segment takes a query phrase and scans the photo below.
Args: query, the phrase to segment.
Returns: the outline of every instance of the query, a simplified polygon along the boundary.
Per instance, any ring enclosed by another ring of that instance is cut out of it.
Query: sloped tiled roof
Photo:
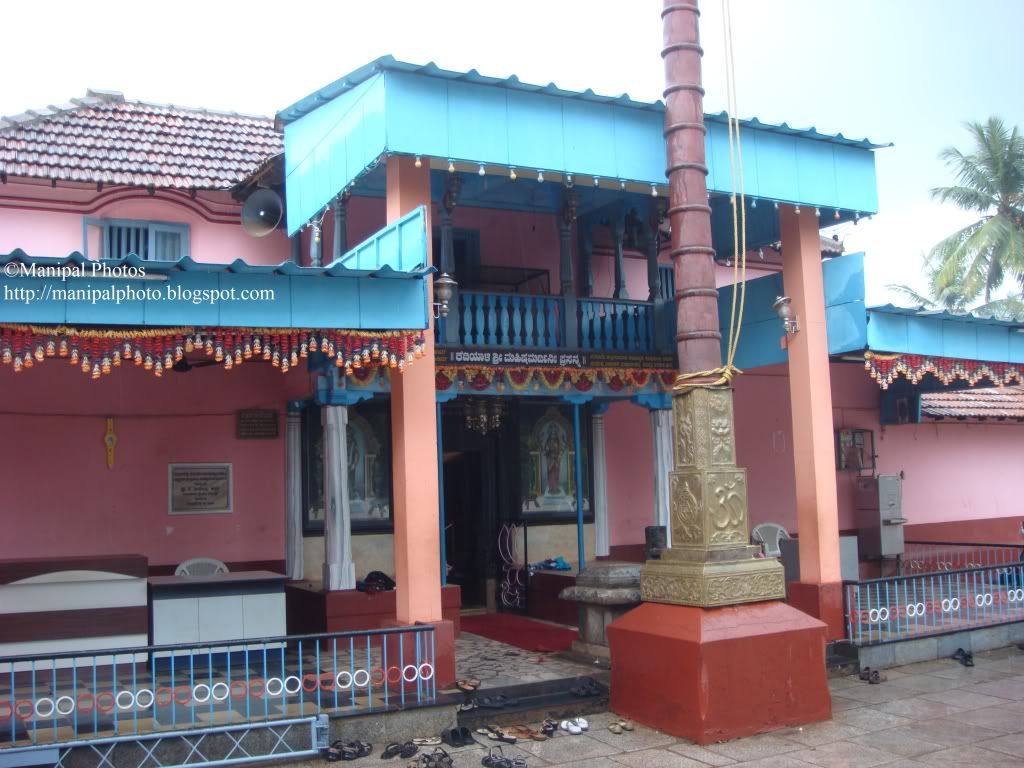
[[[85,98],[0,119],[0,176],[161,188],[196,189],[228,189],[240,181],[267,158],[283,151],[283,141],[270,118],[126,100],[121,93],[89,90]]]
[[[1024,385],[999,387],[930,392],[921,395],[921,415],[932,419],[1009,420],[1024,421]]]

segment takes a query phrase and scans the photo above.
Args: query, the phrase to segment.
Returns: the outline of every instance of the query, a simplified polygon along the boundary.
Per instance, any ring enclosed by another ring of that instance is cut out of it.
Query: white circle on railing
[[[135,695],[135,704],[140,708],[145,709],[150,707],[154,701],[154,695],[152,690],[143,688],[138,690]],[[144,704],[142,698],[144,693],[149,696],[148,700]]]
[[[47,697],[41,697],[36,702],[34,708],[36,716],[42,718],[48,718],[52,716],[56,710],[55,704],[53,700]],[[44,702],[49,705],[49,709],[45,713],[41,711],[41,706]]]
[[[941,603],[942,611],[945,612],[949,612],[951,608],[951,602],[948,598],[944,598]]]
[[[404,682],[413,682],[417,679],[418,671],[416,666],[410,664],[403,667],[402,675]],[[407,674],[411,668],[413,675],[410,679]]]
[[[869,621],[873,623],[878,622],[879,618],[879,610],[874,608],[869,610]]]
[[[284,681],[284,691],[289,694],[294,694],[298,693],[302,686],[301,680],[296,676],[287,676]],[[295,686],[293,690],[289,685],[289,682],[293,680],[295,681]]]
[[[878,616],[880,621],[888,621],[890,617],[889,607],[882,607],[878,609]]]
[[[135,695],[131,691],[123,690],[118,692],[115,698],[115,704],[119,710],[129,710],[134,706],[136,699]],[[121,701],[123,696],[128,696],[128,702],[126,705],[122,705]]]
[[[419,667],[418,672],[421,679],[425,680],[429,680],[433,678],[434,674],[434,667],[430,663],[424,662]],[[427,668],[429,674],[426,672],[424,672],[424,668]]]
[[[205,684],[197,684],[193,690],[193,700],[197,703],[204,703],[210,700],[211,690],[209,686]],[[201,698],[199,694],[200,689],[205,689],[205,695]]]
[[[994,596],[990,593],[985,593],[985,606],[991,606],[994,601]]]
[[[368,686],[370,681],[370,673],[365,669],[358,669],[353,676],[353,683],[355,687],[360,688]],[[359,675],[364,674],[364,677],[360,683]]]
[[[58,698],[55,703],[55,707],[58,714],[63,715],[69,715],[75,710],[75,702],[72,697],[65,695]],[[70,706],[67,710],[61,709],[61,702],[68,701]]]
[[[951,598],[951,608],[953,611],[957,611],[961,608],[961,603],[958,597]]]
[[[1024,589],[1019,588],[1015,590],[1017,602],[1024,602]]]
[[[282,694],[284,690],[284,683],[280,678],[272,677],[266,681],[264,689],[266,694],[272,696],[277,696]],[[276,691],[271,691],[271,684],[276,682],[278,687]]]
[[[906,605],[906,613],[908,617],[917,617],[917,607],[915,603],[910,603]]]
[[[927,612],[926,605],[922,602],[917,603],[918,611],[918,616],[924,616]]]
[[[976,606],[981,607],[984,605],[984,595],[979,593],[975,595],[975,600]]]
[[[347,671],[343,671],[338,673],[335,679],[335,683],[339,688],[344,690],[350,688],[353,682],[353,679],[351,673]],[[348,679],[347,684],[342,684],[341,679],[342,675],[347,675]]]
[[[216,682],[211,689],[211,695],[214,700],[219,702],[227,699],[230,693],[229,686],[224,682]],[[218,696],[218,688],[222,686],[224,692],[222,696]]]
[[[1006,594],[1006,597],[1009,602],[1017,602],[1016,590],[1012,589],[1009,589]]]

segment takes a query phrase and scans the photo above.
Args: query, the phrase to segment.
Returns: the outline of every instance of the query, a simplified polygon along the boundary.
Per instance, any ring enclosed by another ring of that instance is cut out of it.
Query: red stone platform
[[[779,601],[709,609],[646,602],[608,625],[607,632],[611,654],[611,710],[658,730],[704,744],[831,718],[831,700],[826,680],[825,651],[826,627],[822,622]]]

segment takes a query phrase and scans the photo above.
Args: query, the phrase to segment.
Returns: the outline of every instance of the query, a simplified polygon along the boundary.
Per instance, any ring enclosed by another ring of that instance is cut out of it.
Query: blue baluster
[[[532,299],[530,296],[519,297],[522,304],[523,338],[524,346],[529,347],[536,347],[534,309]]]

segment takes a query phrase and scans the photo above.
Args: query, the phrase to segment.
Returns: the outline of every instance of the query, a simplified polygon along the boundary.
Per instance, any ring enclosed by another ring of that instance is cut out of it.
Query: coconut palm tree
[[[1017,127],[1009,128],[998,118],[991,116],[985,124],[974,122],[965,125],[975,141],[973,152],[966,154],[951,146],[939,155],[955,173],[955,185],[932,189],[932,197],[940,202],[952,202],[961,208],[978,214],[978,220],[936,244],[925,258],[925,266],[929,279],[929,296],[923,296],[904,286],[890,286],[922,305],[962,312],[981,301],[974,309],[1002,315],[1020,313],[1024,308],[1024,296],[1016,295],[993,301],[992,296],[1009,277],[1024,288],[1024,139]]]

